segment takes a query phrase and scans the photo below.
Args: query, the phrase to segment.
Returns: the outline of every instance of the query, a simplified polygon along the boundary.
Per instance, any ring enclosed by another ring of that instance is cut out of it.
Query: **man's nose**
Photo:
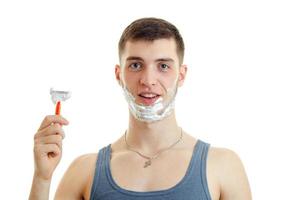
[[[156,73],[154,69],[151,69],[151,67],[146,67],[148,68],[144,69],[142,73],[141,72],[140,83],[146,86],[152,86],[156,85],[157,81],[157,77]]]

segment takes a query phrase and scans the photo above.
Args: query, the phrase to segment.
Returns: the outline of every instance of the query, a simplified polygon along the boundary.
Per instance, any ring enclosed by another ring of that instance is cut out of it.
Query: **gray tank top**
[[[206,163],[208,151],[210,144],[204,142],[198,139],[194,148],[192,156],[186,173],[179,183],[169,189],[153,191],[143,192],[133,191],[122,188],[115,182],[112,176],[110,169],[110,164],[111,144],[99,150],[98,157],[96,165],[95,174],[91,191],[90,200],[139,200],[137,199],[155,200],[211,200],[208,188],[206,173]]]

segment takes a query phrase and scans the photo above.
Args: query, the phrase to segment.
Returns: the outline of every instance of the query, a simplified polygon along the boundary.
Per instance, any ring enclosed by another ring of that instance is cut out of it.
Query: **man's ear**
[[[179,76],[178,85],[180,88],[183,84],[186,77],[187,71],[187,65],[181,65],[179,69]]]
[[[118,82],[119,85],[121,85],[121,66],[117,64],[115,66],[115,77]]]

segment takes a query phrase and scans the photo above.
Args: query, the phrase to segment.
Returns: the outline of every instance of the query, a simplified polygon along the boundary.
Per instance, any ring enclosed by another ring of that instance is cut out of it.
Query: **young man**
[[[103,148],[97,153],[80,156],[72,163],[62,179],[56,192],[55,199],[59,200],[90,199],[100,200],[117,199],[128,200],[141,199],[220,200],[250,200],[251,196],[249,184],[242,164],[236,153],[227,149],[213,147],[199,139],[193,137],[182,129],[177,123],[174,110],[174,102],[178,87],[183,85],[187,71],[187,66],[183,65],[184,45],[182,38],[176,27],[165,20],[154,18],[143,18],[133,22],[124,31],[119,42],[119,51],[120,65],[116,65],[115,70],[116,78],[122,88],[130,109],[130,116],[128,129],[118,140]],[[34,154],[35,158],[35,171],[30,196],[30,200],[43,199],[48,199],[51,177],[62,156],[61,150],[64,134],[61,127],[69,122],[61,116],[46,116],[35,136]]]

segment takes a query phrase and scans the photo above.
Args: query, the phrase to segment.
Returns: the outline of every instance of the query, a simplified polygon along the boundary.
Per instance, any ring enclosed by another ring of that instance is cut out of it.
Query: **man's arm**
[[[220,174],[219,178],[221,191],[221,200],[252,200],[250,186],[248,180],[243,164],[238,155],[234,152],[228,149],[220,149],[219,156],[219,170]]]
[[[49,195],[50,186],[51,182],[51,180],[44,180],[39,177],[36,175],[34,175],[33,178],[31,190],[29,198],[29,200],[44,200],[48,199]]]

